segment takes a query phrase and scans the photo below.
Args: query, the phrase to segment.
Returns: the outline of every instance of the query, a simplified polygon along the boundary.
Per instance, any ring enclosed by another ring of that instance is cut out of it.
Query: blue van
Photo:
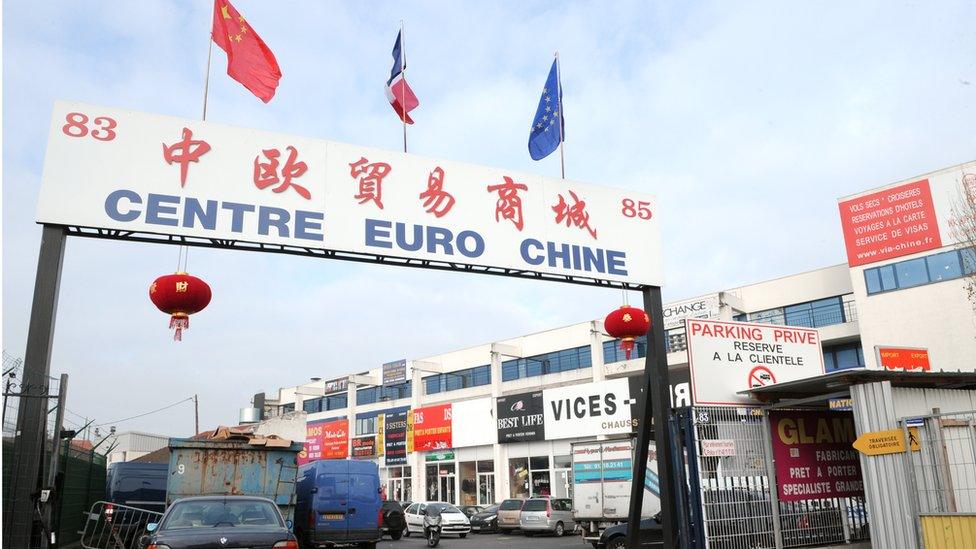
[[[117,462],[109,465],[106,475],[106,500],[112,503],[159,512],[165,511],[168,470],[167,463]]]
[[[311,547],[326,547],[338,544],[356,544],[365,549],[375,549],[376,543],[381,540],[380,517],[382,512],[378,466],[373,462],[346,460],[322,460],[303,465],[299,470],[295,519],[295,532],[301,543]]]

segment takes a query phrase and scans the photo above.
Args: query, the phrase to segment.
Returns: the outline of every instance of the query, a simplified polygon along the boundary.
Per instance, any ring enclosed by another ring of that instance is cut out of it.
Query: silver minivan
[[[553,498],[533,498],[527,500],[522,507],[520,518],[520,528],[527,537],[539,532],[550,532],[557,536],[561,536],[567,531],[571,532],[575,530],[575,524],[572,512],[572,503],[571,499]]]

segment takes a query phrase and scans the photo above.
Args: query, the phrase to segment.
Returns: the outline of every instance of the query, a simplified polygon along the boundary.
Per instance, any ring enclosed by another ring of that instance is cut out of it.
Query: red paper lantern
[[[207,283],[196,277],[183,272],[178,272],[174,274],[158,277],[149,287],[149,296],[153,303],[163,312],[171,315],[170,328],[175,329],[174,340],[180,341],[182,337],[182,331],[189,328],[189,315],[196,313],[206,308],[212,298],[211,289]]]
[[[650,319],[644,310],[626,305],[613,311],[605,317],[604,325],[607,333],[613,337],[621,339],[621,349],[625,351],[627,360],[629,360],[637,337],[646,335],[650,326]]]

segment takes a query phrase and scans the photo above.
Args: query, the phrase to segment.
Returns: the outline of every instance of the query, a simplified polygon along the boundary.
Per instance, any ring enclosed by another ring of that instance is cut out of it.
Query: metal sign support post
[[[45,450],[47,412],[47,398],[22,398],[17,420],[17,436],[15,440],[10,481],[10,501],[4,517],[3,545],[9,547],[30,547],[34,530],[35,502],[40,486],[42,456]],[[51,353],[66,235],[66,229],[60,226],[43,225],[42,235],[25,355],[21,393],[44,388],[47,393]]]
[[[670,549],[676,547],[674,520],[676,516],[672,486],[674,466],[668,433],[670,398],[667,358],[665,347],[661,287],[653,286],[642,289],[644,309],[652,320],[644,366],[644,390],[638,404],[639,414],[637,445],[634,461],[634,469],[631,490],[631,502],[627,533],[628,549],[640,549],[639,527],[642,511],[644,484],[647,471],[648,448],[653,423],[647,420],[652,416],[654,428],[657,459],[663,541],[663,548]],[[653,411],[648,415],[648,403]]]

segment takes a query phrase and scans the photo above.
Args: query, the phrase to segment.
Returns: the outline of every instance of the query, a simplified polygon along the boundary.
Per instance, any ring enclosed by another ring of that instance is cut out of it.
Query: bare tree
[[[950,231],[960,249],[968,250],[963,253],[964,271],[965,284],[968,300],[976,313],[976,173],[967,173],[962,174],[961,188],[952,206],[952,215],[950,219]]]

